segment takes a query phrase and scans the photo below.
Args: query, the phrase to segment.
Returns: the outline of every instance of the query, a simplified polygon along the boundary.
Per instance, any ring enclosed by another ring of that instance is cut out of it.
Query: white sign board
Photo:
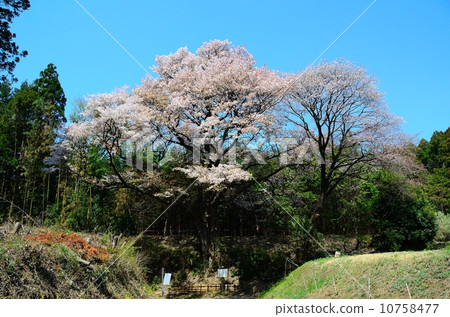
[[[228,269],[218,269],[218,277],[221,278],[227,278],[228,276]]]
[[[171,275],[173,274],[169,273],[165,273],[163,283],[163,285],[170,285]]]

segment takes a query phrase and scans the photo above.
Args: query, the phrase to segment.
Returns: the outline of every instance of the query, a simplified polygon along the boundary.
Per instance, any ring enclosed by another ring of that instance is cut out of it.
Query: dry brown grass
[[[75,233],[69,234],[63,232],[59,232],[47,231],[49,232],[42,233],[35,235],[27,235],[26,237],[28,241],[34,241],[43,243],[49,245],[57,243],[61,243],[65,245],[81,257],[86,260],[96,260],[102,262],[108,260],[109,256],[108,252],[107,252],[101,248],[97,248],[91,245],[87,240],[82,238]]]

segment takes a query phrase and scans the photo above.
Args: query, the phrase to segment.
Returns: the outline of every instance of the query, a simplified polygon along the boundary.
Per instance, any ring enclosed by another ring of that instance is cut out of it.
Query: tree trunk
[[[211,200],[210,194],[203,192],[203,188],[199,187],[196,206],[193,211],[194,219],[201,245],[203,269],[205,273],[211,269],[214,262],[214,245],[215,231],[216,209],[218,202],[217,196]]]
[[[200,242],[201,246],[203,269],[205,272],[209,271],[212,265],[213,261],[213,236],[214,232],[213,227],[212,229],[213,224],[211,220],[212,215],[210,215],[208,211],[201,207],[194,211],[195,216],[195,221]]]
[[[312,216],[313,219],[318,217],[321,216],[322,213],[325,207],[326,201],[327,201],[327,197],[325,193],[321,192],[319,198],[319,199],[315,207],[314,212]]]
[[[325,164],[321,164],[320,171],[320,194],[318,203],[317,203],[313,213],[312,218],[315,218],[321,215],[321,213],[325,207],[326,201],[328,197],[327,195],[329,187],[329,183],[327,179],[326,166]]]
[[[200,239],[202,254],[202,260],[203,268],[204,272],[208,272],[211,268],[212,261],[213,261],[212,257],[213,257],[211,250],[212,250],[212,238],[208,229],[203,224],[202,228],[199,233],[200,235]]]

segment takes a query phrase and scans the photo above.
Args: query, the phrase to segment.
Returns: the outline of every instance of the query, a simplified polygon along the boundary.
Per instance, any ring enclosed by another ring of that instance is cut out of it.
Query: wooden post
[[[12,231],[12,234],[17,234],[19,231],[21,227],[21,223],[20,222],[16,222],[14,225],[14,227]]]
[[[334,277],[333,279],[333,284],[335,292],[336,296],[337,294],[337,289]]]
[[[162,298],[164,298],[164,277],[165,271],[164,266],[161,271],[162,273],[161,289],[162,291]]]
[[[287,264],[288,258],[286,258],[284,268],[284,278],[286,278],[287,270]]]
[[[111,243],[111,247],[114,248],[116,247],[119,241],[119,237],[114,235],[111,235],[110,237]]]

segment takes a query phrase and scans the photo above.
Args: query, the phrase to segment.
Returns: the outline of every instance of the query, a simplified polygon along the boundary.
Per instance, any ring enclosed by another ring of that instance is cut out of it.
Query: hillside
[[[159,288],[160,269],[162,265],[173,273],[173,286],[177,287],[189,284],[208,283],[213,281],[200,273],[201,256],[195,246],[199,242],[194,239],[184,239],[173,237],[146,237],[132,247],[133,237],[121,237],[118,245],[113,249],[108,235],[80,233],[47,228],[23,226],[16,234],[11,223],[0,227],[0,298],[157,298],[161,296]],[[448,298],[450,294],[447,286],[449,282],[450,247],[438,250],[418,252],[404,252],[346,256],[335,259],[367,289],[369,276],[371,280],[371,295],[375,298],[408,298],[407,283],[413,298]],[[285,270],[287,255],[299,264],[309,259],[295,256],[299,241],[278,240],[268,241],[258,239],[242,238],[237,240],[222,239],[217,250],[224,264],[230,268],[232,282],[238,286],[238,292],[226,294],[195,294],[195,297],[211,297],[246,298],[254,296],[280,279]],[[305,264],[263,294],[262,298],[367,298],[367,294],[345,273],[334,260],[322,258]],[[351,241],[339,241],[338,236],[322,241],[332,248],[356,252]]]
[[[429,251],[382,253],[365,255],[349,256],[333,259],[320,259],[306,263],[261,295],[262,298],[369,298],[367,293],[370,277],[370,295],[374,298],[409,298],[407,284],[412,298],[450,298],[450,275],[449,271],[450,263],[450,248]],[[344,272],[340,265],[352,276],[357,280],[357,282]]]
[[[18,234],[5,234],[7,230],[0,230],[0,298],[147,298],[152,297],[152,290],[145,279],[141,257],[133,247],[128,248],[130,242],[124,243],[122,247],[113,248],[109,246],[107,237],[66,232],[58,230],[28,229]],[[120,254],[119,260],[115,261]]]

